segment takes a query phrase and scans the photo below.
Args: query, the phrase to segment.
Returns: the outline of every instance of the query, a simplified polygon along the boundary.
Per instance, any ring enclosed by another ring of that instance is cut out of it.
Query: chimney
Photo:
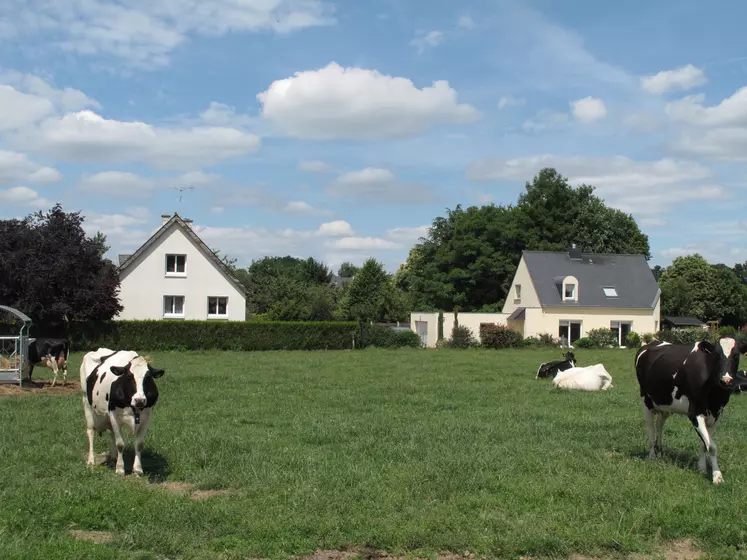
[[[162,226],[166,224],[171,218],[171,215],[167,214],[163,214],[161,215],[162,221]]]
[[[581,249],[577,247],[575,243],[574,244],[573,242],[571,247],[568,251],[569,255],[570,260],[582,260],[582,256]]]

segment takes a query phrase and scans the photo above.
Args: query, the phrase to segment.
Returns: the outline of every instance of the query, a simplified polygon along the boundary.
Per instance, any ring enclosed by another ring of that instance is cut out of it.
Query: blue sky
[[[374,256],[394,272],[432,219],[458,204],[512,203],[540,168],[551,165],[574,184],[591,183],[608,204],[633,214],[650,239],[654,264],[665,265],[678,255],[699,252],[712,262],[732,263],[747,260],[747,249],[735,241],[745,236],[745,163],[747,156],[747,50],[741,37],[747,5],[734,1],[709,5],[691,0],[619,3],[541,0],[519,1],[370,0],[366,2],[314,0],[67,0],[7,0],[0,5],[0,217],[15,217],[61,202],[66,211],[83,211],[87,230],[107,233],[113,256],[136,249],[160,224],[160,214],[177,212],[192,220],[206,243],[246,264],[264,255],[314,256],[333,266]]]

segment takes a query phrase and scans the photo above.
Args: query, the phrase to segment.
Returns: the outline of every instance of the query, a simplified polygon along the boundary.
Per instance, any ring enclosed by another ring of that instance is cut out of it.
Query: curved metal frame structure
[[[18,367],[13,367],[14,363],[4,364],[0,363],[0,383],[17,382],[22,387],[22,374],[24,365],[26,361],[26,356],[29,340],[28,336],[32,320],[23,313],[11,307],[0,305],[0,310],[21,321],[21,324],[18,336],[0,336],[0,341],[14,341],[14,354],[17,358],[15,361]],[[17,374],[17,379],[12,378],[14,373]]]

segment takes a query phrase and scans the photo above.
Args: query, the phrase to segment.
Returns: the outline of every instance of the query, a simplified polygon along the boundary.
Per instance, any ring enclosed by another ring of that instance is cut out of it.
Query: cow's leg
[[[50,355],[52,354],[47,354],[46,358],[46,365],[52,370],[54,374],[53,381],[51,387],[55,387],[58,375],[58,369],[56,360]]]
[[[718,467],[717,456],[717,447],[709,432],[706,416],[702,414],[691,416],[691,420],[701,441],[701,450],[708,454],[712,469],[712,480],[715,485],[724,482],[723,476]]]
[[[123,475],[125,474],[123,454],[125,444],[120,423],[114,412],[109,412],[112,433],[117,454],[117,457],[115,470],[116,474]]]
[[[656,413],[656,432],[655,451],[658,456],[662,456],[663,452],[663,445],[662,441],[663,437],[663,431],[664,425],[669,415],[668,413],[662,412],[660,411]]]
[[[642,400],[642,403],[644,418],[646,424],[646,428],[649,441],[649,452],[648,456],[651,460],[656,457],[655,448],[655,439],[656,431],[655,433],[654,415],[653,411],[647,406],[645,396]]]
[[[88,404],[86,395],[82,395],[82,400],[86,424],[86,430],[89,446],[88,456],[87,458],[86,465],[95,465],[94,448],[94,424],[93,413]]]
[[[135,449],[135,457],[133,465],[133,473],[137,476],[142,476],[143,472],[141,460],[141,452],[148,432],[150,421],[150,411],[146,410],[141,413],[141,419],[139,427],[135,435],[135,439],[134,443]]]

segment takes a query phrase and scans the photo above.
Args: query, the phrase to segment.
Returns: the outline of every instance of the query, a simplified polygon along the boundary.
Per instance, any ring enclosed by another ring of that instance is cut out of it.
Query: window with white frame
[[[610,329],[613,333],[617,340],[618,345],[624,346],[626,340],[631,331],[633,326],[632,322],[628,321],[610,321]]]
[[[618,297],[617,293],[616,288],[612,287],[603,287],[603,291],[606,297]]]
[[[515,287],[515,299],[517,300],[521,300],[521,286],[520,284],[516,284]]]
[[[169,296],[164,296],[164,317],[184,317],[184,296],[167,295]]]
[[[166,276],[186,276],[186,255],[182,254],[166,254]]]
[[[212,318],[215,317],[227,317],[227,302],[228,298],[221,296],[212,296],[208,298],[208,317]]]
[[[564,289],[564,299],[567,300],[571,300],[575,299],[575,289],[576,285],[573,283],[566,283]]]

